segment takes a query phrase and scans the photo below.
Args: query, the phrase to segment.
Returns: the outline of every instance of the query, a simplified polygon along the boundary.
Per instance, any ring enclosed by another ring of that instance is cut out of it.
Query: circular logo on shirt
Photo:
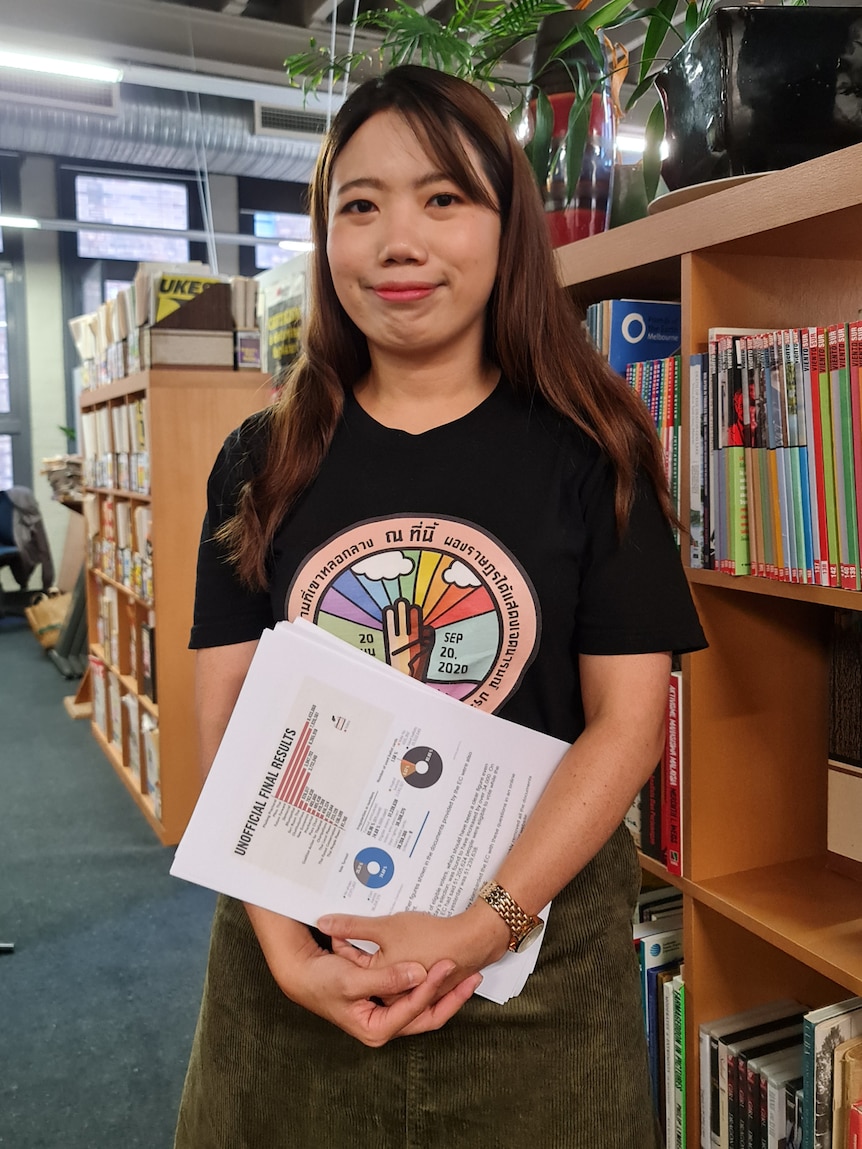
[[[517,560],[496,539],[473,524],[450,518],[406,515],[365,521],[335,535],[302,562],[287,594],[285,614],[290,621],[302,617],[407,674],[477,708],[496,711],[515,690],[536,652],[541,618],[533,586]]]

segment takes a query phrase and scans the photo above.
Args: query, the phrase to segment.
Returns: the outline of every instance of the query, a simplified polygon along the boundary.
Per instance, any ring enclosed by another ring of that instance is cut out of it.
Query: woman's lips
[[[423,283],[389,283],[374,286],[372,290],[382,300],[394,302],[410,302],[419,300],[429,297],[436,289],[437,284]]]

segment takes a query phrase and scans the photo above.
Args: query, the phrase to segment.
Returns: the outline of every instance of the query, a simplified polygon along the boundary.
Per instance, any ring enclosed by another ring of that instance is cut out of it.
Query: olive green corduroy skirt
[[[658,1143],[650,1093],[637,970],[631,938],[631,915],[640,875],[629,834],[623,827],[553,904],[537,967],[520,996],[501,1007],[475,995],[441,1031],[394,1040],[381,1049],[370,1049],[285,998],[271,977],[241,904],[223,897],[217,906],[203,1002],[179,1116],[176,1149],[579,1149],[655,1149]]]

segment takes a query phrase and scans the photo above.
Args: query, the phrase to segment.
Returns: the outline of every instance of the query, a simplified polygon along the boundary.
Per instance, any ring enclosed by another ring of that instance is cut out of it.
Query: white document
[[[281,623],[263,635],[209,775],[171,868],[171,874],[313,925],[325,913],[381,915],[412,909],[447,917],[468,908],[483,880],[494,876],[569,745],[465,705],[360,652],[307,622]],[[536,963],[538,944],[521,954],[508,954],[486,969],[478,993],[500,1003],[519,993]]]

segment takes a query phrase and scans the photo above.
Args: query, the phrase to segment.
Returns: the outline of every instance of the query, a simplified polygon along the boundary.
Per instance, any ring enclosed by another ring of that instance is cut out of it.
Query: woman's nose
[[[382,263],[423,263],[428,257],[427,246],[420,221],[416,220],[411,213],[393,213],[384,223],[383,233],[381,238],[380,257]]]

